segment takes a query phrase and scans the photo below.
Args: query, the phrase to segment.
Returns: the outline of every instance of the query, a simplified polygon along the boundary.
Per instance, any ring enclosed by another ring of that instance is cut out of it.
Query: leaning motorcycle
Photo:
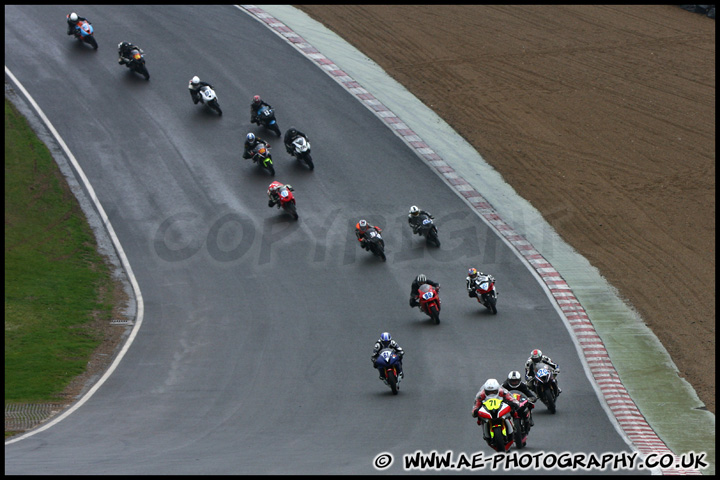
[[[150,76],[148,71],[145,65],[144,52],[139,49],[132,49],[130,53],[130,61],[126,65],[129,69],[135,72],[144,76],[146,80],[149,80]]]
[[[254,163],[256,163],[264,168],[273,176],[276,174],[274,169],[270,152],[269,153],[270,146],[259,142],[252,151],[252,155],[251,158]]]
[[[438,231],[431,218],[424,213],[419,215],[416,221],[416,227],[414,227],[415,231],[426,238],[426,243],[433,246],[440,248],[440,241],[438,237]]]
[[[90,23],[86,21],[79,21],[75,27],[73,33],[75,38],[83,42],[90,44],[94,49],[98,50],[98,45],[94,37],[94,29]],[[69,15],[65,16],[69,19]]]
[[[370,251],[374,255],[380,257],[385,263],[386,257],[384,251],[384,241],[381,234],[373,226],[367,230],[365,237],[365,243],[368,247]]]
[[[208,86],[201,86],[198,97],[200,102],[206,105],[211,109],[217,112],[222,117],[222,111],[219,105],[218,101],[217,96],[214,90]]]
[[[280,130],[276,120],[274,110],[265,105],[263,105],[258,111],[257,115],[258,123],[268,129],[273,130],[278,136],[282,136]]]
[[[479,275],[475,278],[473,287],[475,290],[477,301],[483,305],[494,314],[497,314],[496,301],[497,303],[497,292],[495,288],[495,280],[486,275]]]
[[[514,442],[514,429],[512,419],[512,407],[497,395],[487,396],[478,410],[478,422],[481,426],[483,430],[483,436],[486,440],[489,446],[498,452],[506,452]]]
[[[380,351],[374,364],[375,368],[380,372],[383,377],[383,382],[391,388],[393,395],[397,395],[399,388],[399,384],[401,379],[398,375],[400,358],[394,350],[390,348],[385,348]]]
[[[293,149],[291,155],[295,156],[299,161],[303,161],[306,163],[310,170],[314,170],[314,166],[312,158],[310,154],[310,143],[304,136],[299,136],[292,141]]]
[[[554,371],[552,369],[546,368],[544,364],[542,368],[538,368],[535,373],[533,389],[534,389],[538,397],[547,407],[552,414],[556,413],[556,393],[557,384]]]
[[[277,186],[281,187],[278,193],[279,201],[279,207],[292,216],[296,221],[299,217],[296,208],[296,204],[293,193],[281,183],[275,180],[269,187],[269,189]]]
[[[439,287],[437,289],[429,284],[422,284],[418,290],[418,298],[420,305],[420,309],[432,319],[435,324],[439,324],[440,320],[439,315],[441,304],[438,293]]]
[[[532,415],[532,410],[534,406],[523,393],[517,390],[510,390],[509,392],[518,402],[520,406],[514,414],[513,422],[514,426],[514,442],[517,449],[521,449],[526,446],[527,438],[530,429],[533,424]]]

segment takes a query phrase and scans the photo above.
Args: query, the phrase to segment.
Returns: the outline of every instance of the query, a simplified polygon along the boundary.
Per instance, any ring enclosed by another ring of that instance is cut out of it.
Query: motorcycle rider
[[[535,394],[526,384],[522,382],[522,377],[520,371],[510,371],[505,381],[503,382],[502,387],[507,390],[515,390],[519,391],[528,398],[530,402],[534,403],[538,400]]]
[[[404,355],[404,351],[391,336],[389,332],[383,332],[374,345],[373,352],[371,359],[375,369],[375,362],[379,355],[380,350],[387,348],[392,348],[399,358],[397,365],[399,377],[404,378],[402,363],[402,360]],[[381,380],[384,380],[382,371],[378,368],[379,375]]]
[[[501,386],[508,391],[513,390],[517,390],[527,397],[530,402],[528,405],[528,409],[533,409],[537,398],[534,393],[526,384],[522,382],[522,377],[520,371],[511,371]],[[532,417],[530,414],[529,421],[530,426],[534,426],[534,422]]]
[[[293,141],[298,137],[303,137],[307,140],[309,140],[307,136],[302,132],[301,132],[294,127],[290,127],[286,132],[284,136],[284,143],[286,150],[288,154],[292,154],[294,150]]]
[[[383,231],[379,227],[370,225],[366,220],[362,219],[355,225],[355,233],[360,244],[362,248],[369,251],[369,247],[366,243],[367,238],[366,237],[367,232],[371,229],[375,229],[379,233]]]
[[[519,402],[503,388],[500,385],[496,379],[492,378],[486,381],[476,395],[474,405],[471,414],[473,418],[478,418],[477,423],[482,426],[482,422],[478,415],[478,411],[487,397],[490,396],[498,396],[509,405],[514,413],[520,408]],[[486,441],[490,439],[489,433],[483,427],[483,437]]]
[[[200,80],[198,76],[193,76],[189,83],[188,87],[190,92],[191,97],[195,105],[199,102],[200,98],[200,90],[204,85],[213,89],[215,88],[209,83]]]
[[[533,349],[530,356],[527,360],[525,367],[526,372],[525,375],[529,386],[535,390],[535,368],[538,363],[544,363],[553,369],[552,375],[555,380],[554,384],[556,389],[556,398],[562,392],[557,381],[557,375],[560,371],[559,366],[548,357],[544,355],[540,349]]]
[[[473,297],[477,298],[477,293],[475,287],[474,288],[475,281],[478,275],[485,276],[484,272],[478,272],[478,270],[474,268],[470,268],[468,271],[468,277],[466,277],[466,287],[468,291],[468,296],[472,298]],[[496,281],[492,275],[487,275],[487,276],[491,282]],[[497,295],[497,288],[496,293]]]
[[[87,23],[91,23],[86,18],[78,16],[78,13],[72,12],[67,18],[67,22],[68,26],[67,35],[73,35],[77,26],[80,21],[86,21]]]
[[[414,205],[410,207],[408,218],[408,223],[412,228],[414,234],[419,234],[418,230],[421,225],[419,215],[423,214],[427,215],[431,220],[435,218],[428,212],[420,209]]]
[[[118,53],[119,55],[118,64],[123,65],[131,62],[131,51],[136,48],[140,53],[144,53],[142,49],[128,42],[120,42],[118,45]]]
[[[267,103],[263,101],[259,95],[255,95],[253,98],[250,108],[251,108],[251,117],[250,122],[259,124],[258,115],[258,111],[262,106],[266,106],[271,109],[273,108]]]
[[[243,159],[249,159],[253,156],[252,152],[259,143],[264,144],[266,147],[268,144],[266,141],[256,136],[254,133],[251,132],[246,135],[246,140],[244,144],[244,150]]]
[[[280,192],[284,187],[291,191],[294,191],[294,189],[291,185],[287,184],[284,185],[279,182],[272,182],[269,187],[267,193],[269,197],[268,206],[269,207],[277,206],[277,208],[280,208]]]
[[[411,286],[411,290],[409,304],[411,308],[419,306],[420,304],[418,300],[418,290],[420,286],[424,284],[428,284],[432,286],[438,291],[440,287],[440,284],[428,279],[425,274],[419,274],[414,280]]]

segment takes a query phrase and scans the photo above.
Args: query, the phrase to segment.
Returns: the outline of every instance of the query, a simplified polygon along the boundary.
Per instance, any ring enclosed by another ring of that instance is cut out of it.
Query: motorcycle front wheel
[[[296,208],[296,206],[294,203],[290,203],[285,207],[287,212],[296,220],[299,218]]]
[[[502,426],[497,426],[493,428],[493,438],[492,440],[494,449],[499,452],[505,452],[505,443],[504,436],[502,432]]]
[[[390,386],[393,395],[397,395],[398,394],[398,390],[397,377],[395,376],[395,372],[392,370],[388,370],[387,373],[387,379],[388,383]]]
[[[88,43],[96,50],[98,49],[98,45],[96,41],[92,35],[91,35],[87,37],[87,43]]]
[[[436,231],[433,227],[428,233],[426,239],[427,244],[432,245],[433,245],[438,248],[440,247],[440,242]]]
[[[435,305],[431,305],[429,308],[430,316],[433,321],[436,325],[440,323],[439,315],[439,311],[437,307]]]
[[[543,393],[543,398],[544,402],[552,414],[556,413],[555,399],[551,387],[546,387]]]
[[[144,64],[140,64],[137,68],[138,73],[139,73],[144,76],[146,80],[149,80],[150,76],[148,71],[145,65]]]
[[[522,449],[525,445],[522,438],[523,436],[523,432],[521,428],[521,423],[520,419],[516,418],[513,420],[515,429],[514,436],[515,443],[517,449]]]
[[[217,100],[213,100],[213,101],[209,103],[209,106],[219,114],[219,116],[222,116],[222,111],[218,104]]]
[[[306,163],[310,170],[314,170],[314,164],[312,160],[312,158],[310,154],[307,154],[304,159],[305,163]]]

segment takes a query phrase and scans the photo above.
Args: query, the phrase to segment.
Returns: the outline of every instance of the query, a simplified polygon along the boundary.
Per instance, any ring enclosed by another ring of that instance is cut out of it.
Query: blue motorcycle
[[[268,129],[272,130],[279,136],[281,136],[281,132],[277,124],[275,117],[274,110],[264,105],[257,112],[258,123]]]
[[[94,29],[90,23],[86,21],[79,21],[75,27],[74,32],[74,37],[83,42],[90,44],[94,49],[98,49],[98,45],[94,37]],[[69,15],[66,16],[69,18]]]
[[[385,348],[380,351],[376,360],[375,361],[374,366],[380,373],[383,378],[383,382],[391,388],[393,395],[397,395],[399,388],[399,383],[402,377],[398,377],[399,366],[401,362],[400,358],[394,350],[390,348]]]

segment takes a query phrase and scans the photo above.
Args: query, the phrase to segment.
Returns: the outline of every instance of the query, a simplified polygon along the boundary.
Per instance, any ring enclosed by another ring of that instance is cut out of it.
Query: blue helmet
[[[386,332],[383,332],[380,338],[382,342],[390,342],[392,338],[391,337],[390,333]]]
[[[248,143],[252,143],[255,142],[256,137],[255,136],[253,133],[248,133],[246,136],[246,140]]]

